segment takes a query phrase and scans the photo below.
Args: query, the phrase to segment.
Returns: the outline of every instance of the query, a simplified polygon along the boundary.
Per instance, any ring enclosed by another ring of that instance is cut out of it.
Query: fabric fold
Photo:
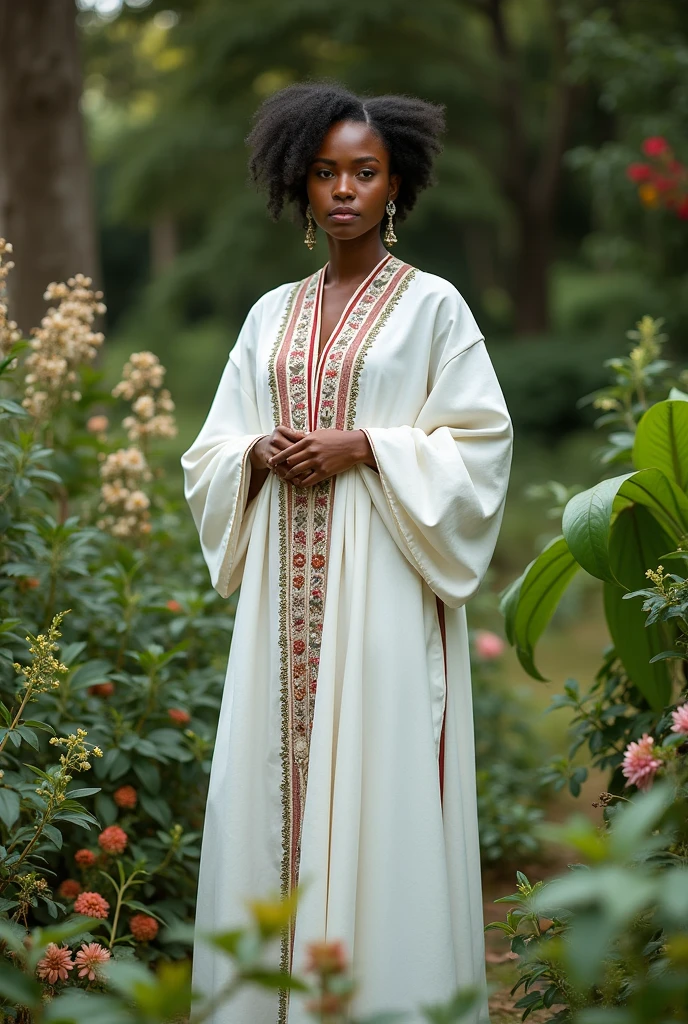
[[[384,500],[391,514],[403,551],[436,595],[450,607],[460,607],[475,593],[487,569],[496,542],[503,515],[505,496],[504,480],[508,478],[511,458],[512,430],[504,399],[483,340],[479,339],[444,362],[413,425],[386,427],[364,427],[377,463],[378,473],[365,466],[364,477],[378,511]]]

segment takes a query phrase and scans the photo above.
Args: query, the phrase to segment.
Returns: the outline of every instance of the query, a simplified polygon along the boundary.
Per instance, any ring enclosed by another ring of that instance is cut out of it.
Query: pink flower
[[[111,958],[110,951],[97,942],[90,943],[82,943],[81,949],[76,953],[75,958],[76,965],[80,968],[78,972],[78,977],[83,977],[87,976],[90,981],[95,980],[100,977],[99,971],[101,966]]]
[[[306,949],[308,960],[305,968],[307,972],[313,972],[323,975],[331,975],[345,973],[348,963],[344,946],[341,941],[331,942],[311,942]]]
[[[112,825],[103,830],[98,837],[99,846],[107,853],[116,855],[123,853],[128,843],[128,837],[125,831],[119,825]]]
[[[155,918],[142,913],[138,913],[131,918],[129,923],[131,932],[138,941],[148,941],[154,939],[158,933],[159,927],[158,923]]]
[[[633,163],[627,167],[627,176],[632,182],[639,183],[646,181],[650,178],[652,172],[649,165],[641,163]]]
[[[95,434],[105,432],[109,425],[108,417],[104,415],[94,415],[88,419],[86,426],[88,431]]]
[[[658,136],[654,137],[650,137],[645,139],[642,145],[642,149],[646,156],[660,156],[669,150],[669,146],[665,138]]]
[[[68,973],[74,966],[70,949],[64,946],[59,947],[54,943],[50,943],[47,947],[44,957],[37,963],[36,972],[39,978],[53,985],[59,980],[66,981],[69,977]]]
[[[177,613],[182,611],[182,605],[177,600],[171,599],[166,602],[167,609],[173,612]]]
[[[68,878],[63,880],[60,884],[57,891],[59,895],[67,899],[73,899],[81,893],[82,885],[76,880]]]
[[[475,650],[479,657],[487,661],[496,659],[502,656],[505,646],[503,640],[496,634],[486,630],[477,630],[475,636]]]
[[[173,721],[181,725],[185,725],[189,723],[191,719],[189,712],[184,709],[172,707],[168,709],[168,717]]]
[[[682,705],[673,711],[672,714],[673,724],[670,730],[674,732],[688,735],[688,703]]]
[[[109,903],[98,892],[84,892],[79,895],[74,904],[74,909],[75,913],[98,918],[107,918],[110,907]]]
[[[93,851],[84,848],[77,851],[74,856],[75,862],[81,867],[85,868],[93,866],[97,860],[97,856]]]
[[[119,807],[127,809],[132,809],[136,806],[138,797],[136,789],[130,785],[121,785],[113,794],[114,801]]]
[[[661,760],[653,755],[654,739],[645,732],[639,741],[630,743],[627,747],[624,756],[622,767],[622,773],[627,779],[626,786],[634,785],[640,790],[648,790],[652,784],[657,770],[662,764]]]

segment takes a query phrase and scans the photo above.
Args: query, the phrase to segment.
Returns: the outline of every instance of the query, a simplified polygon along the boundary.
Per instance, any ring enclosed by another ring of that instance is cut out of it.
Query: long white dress
[[[356,292],[318,359],[324,267],[302,282],[285,284],[261,296],[247,315],[200,434],[182,458],[187,496],[214,587],[225,597],[241,586],[212,764],[201,854],[192,983],[206,998],[214,995],[232,977],[228,960],[200,941],[199,933],[236,927],[250,920],[245,901],[306,884],[294,921],[274,950],[274,964],[301,974],[309,941],[343,940],[360,986],[352,1008],[357,1015],[396,1009],[407,1011],[448,998],[461,985],[484,983],[483,920],[476,806],[472,705],[465,602],[476,592],[491,559],[502,517],[512,450],[512,424],[482,336],[465,300],[450,283],[387,254]],[[361,465],[309,489],[285,484],[272,474],[249,504],[250,448],[280,422],[298,429],[366,429],[380,471]],[[247,990],[212,1016],[212,1024],[305,1024],[308,1018],[301,996]],[[489,1021],[485,1004],[473,1020]]]

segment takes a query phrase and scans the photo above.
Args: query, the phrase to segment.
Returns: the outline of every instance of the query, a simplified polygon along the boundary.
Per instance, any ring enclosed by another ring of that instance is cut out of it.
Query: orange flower
[[[173,612],[178,613],[182,611],[182,606],[177,600],[171,599],[166,602],[166,606],[169,610]]]
[[[76,900],[73,908],[76,913],[98,918],[107,918],[110,905],[101,894],[94,892],[84,892],[79,895]]]
[[[315,569],[319,569],[323,568],[325,564],[325,560],[324,556],[320,555],[314,555],[312,559],[312,565]]]
[[[44,957],[37,963],[36,972],[39,978],[53,985],[59,980],[66,981],[69,977],[68,973],[74,966],[69,948],[65,946],[59,947],[54,943],[50,943],[47,947]]]
[[[173,708],[168,708],[168,717],[173,721],[181,725],[186,725],[191,719],[189,712],[183,709],[171,707]]]
[[[136,806],[138,797],[136,789],[130,785],[123,785],[116,790],[113,794],[114,801],[120,808],[132,809]]]
[[[40,585],[40,580],[35,577],[23,577],[19,582],[20,589],[25,590],[37,589]]]
[[[97,859],[97,855],[89,849],[84,848],[77,851],[74,856],[75,862],[81,867],[85,868],[93,866]]]
[[[81,883],[76,880],[68,878],[62,881],[57,890],[59,895],[67,899],[73,899],[78,896],[82,889]]]
[[[94,415],[89,418],[86,424],[86,427],[89,432],[96,434],[105,432],[109,425],[108,417],[104,415]]]
[[[119,825],[111,825],[101,832],[98,838],[99,845],[107,853],[117,855],[123,853],[128,843],[128,837],[125,831]]]
[[[138,941],[149,941],[155,938],[159,929],[159,925],[155,918],[142,913],[138,913],[131,918],[129,923],[131,932]]]
[[[638,194],[642,204],[648,208],[656,208],[659,204],[659,194],[655,186],[648,182],[641,185],[638,190]]]

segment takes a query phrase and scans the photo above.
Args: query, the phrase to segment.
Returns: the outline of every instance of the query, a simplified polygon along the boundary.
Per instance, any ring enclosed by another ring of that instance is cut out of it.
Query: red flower
[[[297,543],[305,544],[307,539],[305,531],[299,530],[294,534],[294,538]]]
[[[301,589],[305,583],[305,579],[303,575],[298,575],[294,577],[293,582],[294,586],[298,589]]]
[[[93,695],[105,697],[111,696],[114,692],[115,688],[113,682],[102,682],[104,683],[94,684],[89,687],[89,693]]]
[[[649,165],[641,163],[634,163],[629,165],[626,172],[629,179],[637,184],[648,180],[652,176],[652,171]]]
[[[663,155],[669,150],[669,146],[665,138],[659,136],[651,137],[645,139],[642,145],[642,149],[646,156],[654,157]]]
[[[107,918],[110,905],[101,894],[94,892],[84,892],[79,895],[76,900],[73,908],[76,913],[99,918]]]
[[[87,868],[92,866],[96,863],[97,855],[89,849],[84,848],[77,851],[74,856],[74,860],[80,867]]]
[[[59,895],[70,900],[75,898],[80,894],[82,887],[80,883],[76,880],[68,878],[62,881],[57,890]]]
[[[320,569],[324,567],[326,561],[323,555],[314,555],[312,559],[312,564],[315,569]]]
[[[293,563],[296,567],[301,568],[305,565],[306,561],[305,555],[301,552],[297,552],[293,558]]]
[[[138,913],[131,918],[129,922],[130,929],[135,938],[139,941],[149,941],[155,938],[159,929],[159,925],[156,919],[148,915],[142,913]]]
[[[317,689],[317,680],[311,680],[309,684],[309,689],[311,694],[315,694]]]
[[[172,708],[168,708],[168,717],[173,721],[181,725],[185,725],[189,723],[191,719],[191,716],[188,711],[180,708],[170,707]]]
[[[132,809],[137,805],[137,791],[132,785],[123,785],[116,790],[113,794],[114,801],[120,808]]]
[[[306,949],[308,960],[305,968],[307,972],[313,972],[323,975],[332,975],[345,973],[348,965],[346,954],[342,942],[323,942],[311,942]]]
[[[688,220],[688,195],[681,200],[678,206],[676,211],[679,218]]]
[[[106,853],[118,855],[124,852],[128,842],[128,837],[125,831],[119,825],[111,825],[102,831],[98,838],[99,845]]]
[[[171,599],[166,602],[166,606],[169,610],[173,612],[178,613],[182,611],[182,606],[177,600]]]
[[[294,642],[293,647],[294,653],[298,656],[304,653],[306,646],[304,640],[299,639]]]

